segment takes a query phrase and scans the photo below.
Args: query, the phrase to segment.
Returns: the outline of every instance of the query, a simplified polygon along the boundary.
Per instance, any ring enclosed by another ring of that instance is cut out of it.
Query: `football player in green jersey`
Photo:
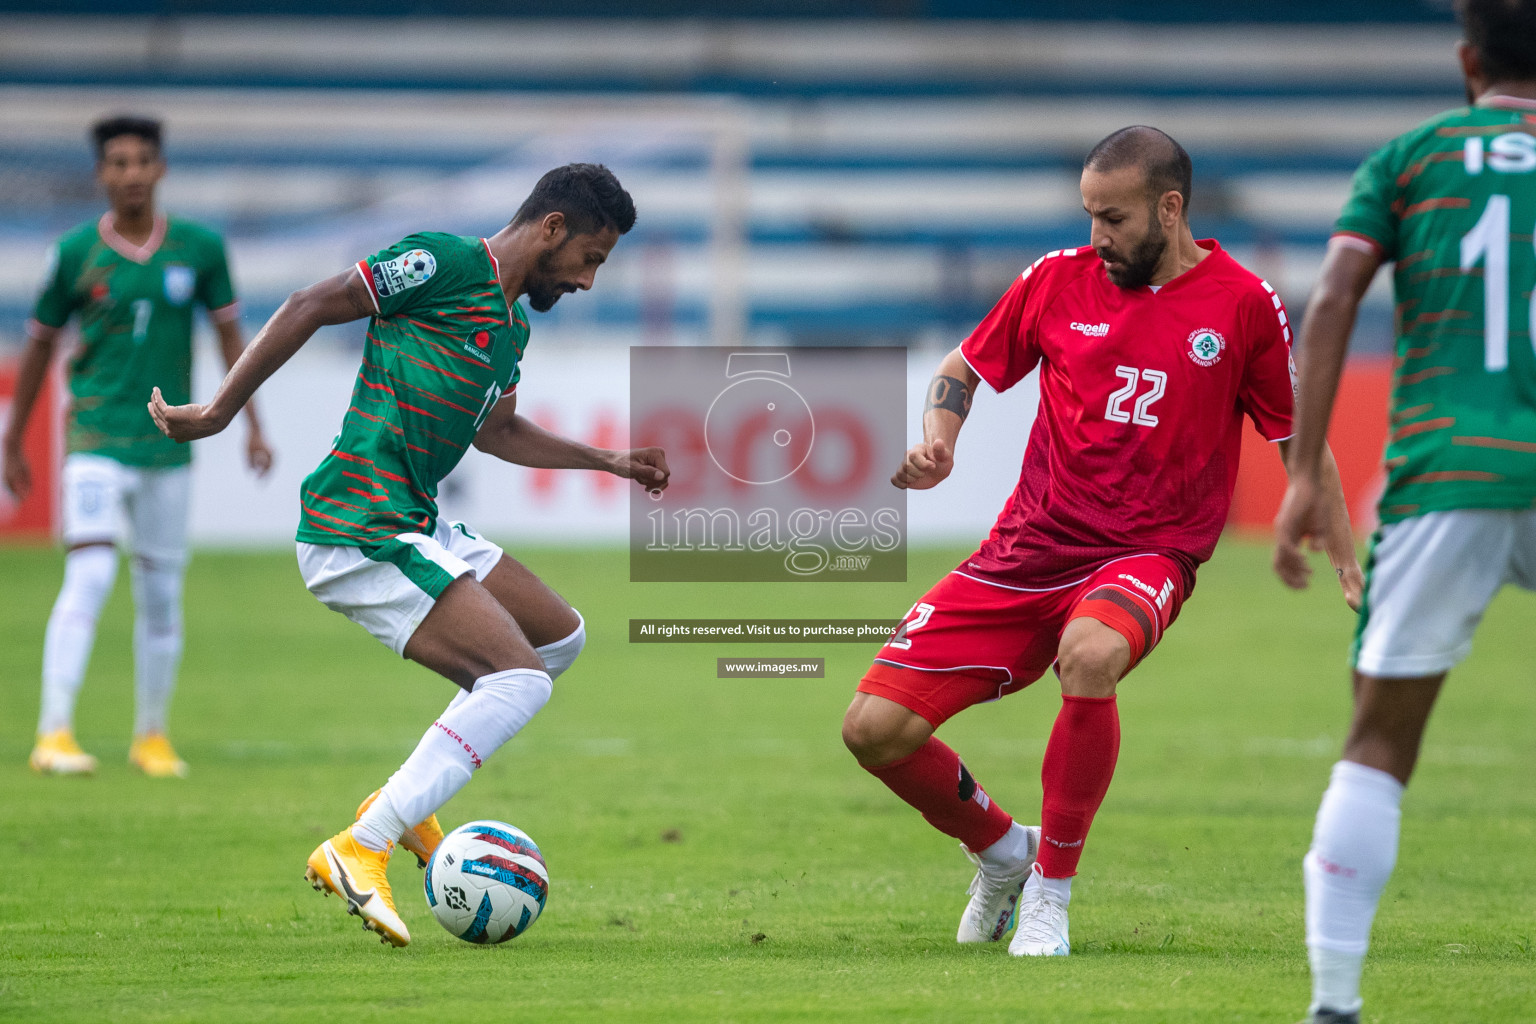
[[[5,486],[23,498],[33,486],[21,443],[31,411],[47,373],[61,329],[72,315],[79,321],[80,343],[68,362],[70,400],[62,493],[63,540],[67,548],[64,581],[44,635],[42,711],[30,764],[38,771],[71,774],[94,771],[96,760],[81,750],[73,735],[74,706],[93,645],[97,619],[116,578],[118,546],[129,552],[135,607],[136,716],[130,761],[151,776],[183,776],[187,769],[166,738],[166,720],[182,646],[181,589],[185,563],[191,452],[161,436],[143,406],[143,396],[155,382],[185,401],[190,397],[194,304],[209,310],[226,364],[233,366],[243,348],[238,313],[221,237],[205,227],[157,212],[154,195],[164,171],[160,122],[140,117],[110,117],[93,126],[97,177],[111,204],[107,214],[64,235],[53,251],[44,286],[28,326],[29,343],[21,363],[13,410],[3,441]],[[259,475],[268,471],[272,457],[251,409],[246,458]]]
[[[546,173],[506,227],[486,239],[431,232],[414,234],[328,280],[295,293],[268,322],[208,404],[172,406],[155,390],[150,410],[168,437],[184,442],[223,430],[258,387],[322,326],[371,317],[357,384],[332,451],[302,485],[298,553],[305,584],[320,601],[358,623],[397,653],[433,670],[462,688],[397,772],[358,809],[357,822],[322,844],[309,857],[305,875],[317,890],[336,892],[384,942],[403,947],[410,937],[394,906],[384,868],[397,841],[425,863],[442,834],[434,814],[493,752],[517,733],[550,697],[553,679],[572,663],[586,641],[583,620],[558,594],[495,544],[438,515],[437,487],[471,445],[510,463],[534,467],[603,470],[660,490],[670,474],[662,449],[599,450],[544,431],[516,412],[520,362],[530,331],[520,296],[536,311],[547,311],[564,293],[591,288],[598,268],[636,218],[632,200],[609,170],[594,164],[571,164]]]
[[[1487,603],[1506,582],[1536,590],[1536,299],[1536,249],[1536,0],[1459,0],[1465,39],[1458,48],[1469,104],[1438,116],[1388,143],[1361,166],[1329,247],[1301,332],[1299,390],[1289,468],[1291,483],[1277,520],[1276,570],[1294,587],[1306,584],[1301,539],[1320,536],[1319,459],[1357,306],[1380,265],[1393,262],[1398,327],[1385,486],[1353,652],[1355,709],[1349,734],[1317,816],[1312,844],[1304,862],[1307,940],[1313,979],[1312,1022],[1358,1021],[1360,975],[1374,913],[1397,856],[1400,797],[1415,765],[1425,725],[1447,672],[1466,656]]]

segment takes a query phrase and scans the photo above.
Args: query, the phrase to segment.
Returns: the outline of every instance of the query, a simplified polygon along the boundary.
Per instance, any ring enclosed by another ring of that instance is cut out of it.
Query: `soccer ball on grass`
[[[543,857],[532,839],[516,827],[494,820],[478,820],[463,825],[448,833],[432,854],[426,869],[424,882],[427,904],[440,924],[452,934],[470,943],[489,944],[504,942],[526,931],[539,918],[546,901],[549,879]]]

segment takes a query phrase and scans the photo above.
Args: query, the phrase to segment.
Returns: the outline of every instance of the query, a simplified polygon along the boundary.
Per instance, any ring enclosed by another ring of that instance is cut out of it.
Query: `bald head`
[[[1177,191],[1182,197],[1183,215],[1186,220],[1191,193],[1192,165],[1189,155],[1182,146],[1164,132],[1148,126],[1131,126],[1116,131],[1099,142],[1090,152],[1084,162],[1084,169],[1108,174],[1130,166],[1139,169],[1146,184],[1149,201],[1156,203],[1166,192]]]

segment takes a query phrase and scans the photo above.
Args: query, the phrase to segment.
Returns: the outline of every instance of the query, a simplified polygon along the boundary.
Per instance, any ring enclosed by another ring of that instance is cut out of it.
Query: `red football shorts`
[[[1147,656],[1176,617],[1185,595],[1182,572],[1176,561],[1159,554],[1127,556],[1107,563],[1084,581],[1051,590],[1026,590],[989,583],[956,570],[943,578],[911,609],[859,684],[858,691],[887,698],[915,712],[936,727],[965,708],[1015,692],[1039,678],[1055,661],[1061,636],[1069,620],[1086,615],[1120,632],[1132,648],[1127,672]]]

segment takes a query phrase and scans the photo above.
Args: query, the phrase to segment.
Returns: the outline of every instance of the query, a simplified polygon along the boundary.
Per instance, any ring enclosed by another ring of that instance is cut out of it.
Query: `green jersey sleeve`
[[[47,327],[62,328],[77,305],[73,284],[73,274],[68,271],[62,243],[57,243],[50,248],[42,289],[34,306],[33,319]]]
[[[455,236],[437,233],[417,233],[359,262],[357,266],[369,288],[380,317],[389,317],[416,309],[431,307],[438,298],[452,289],[458,266],[464,260],[464,241]]]
[[[1350,195],[1335,225],[1335,233],[1362,237],[1380,247],[1384,260],[1389,261],[1396,259],[1398,246],[1398,227],[1399,171],[1396,166],[1399,148],[1394,141],[1371,155],[1357,170],[1353,178]]]
[[[203,249],[197,270],[196,299],[206,308],[211,311],[223,309],[232,305],[236,299],[231,279],[226,251],[222,239],[211,231],[203,241],[201,248]]]

